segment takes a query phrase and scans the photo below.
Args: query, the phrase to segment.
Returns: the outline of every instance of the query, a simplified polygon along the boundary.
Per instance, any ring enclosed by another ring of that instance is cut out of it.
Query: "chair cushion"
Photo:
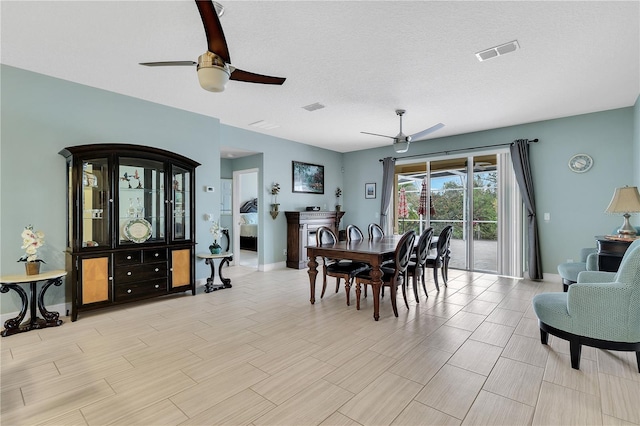
[[[327,266],[327,273],[337,273],[344,274],[355,275],[359,273],[364,272],[370,269],[370,267],[368,264],[357,262],[338,262]]]
[[[569,262],[560,264],[557,268],[559,274],[561,278],[569,281],[576,282],[578,281],[578,274],[583,271],[587,271],[587,266],[586,262]]]
[[[548,325],[561,330],[573,333],[572,326],[572,321],[567,308],[567,293],[544,293],[534,296],[532,303],[534,311],[539,320]]]

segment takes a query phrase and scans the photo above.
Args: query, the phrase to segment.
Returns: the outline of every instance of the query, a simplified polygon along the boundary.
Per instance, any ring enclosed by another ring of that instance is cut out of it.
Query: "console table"
[[[223,277],[222,271],[223,265],[229,265],[229,262],[233,260],[233,252],[224,252],[219,254],[201,253],[197,253],[197,258],[205,259],[205,263],[211,266],[211,276],[207,279],[207,283],[205,286],[205,292],[207,293],[221,289],[232,288],[231,279]],[[221,259],[218,270],[218,274],[222,283],[218,285],[214,284],[215,276],[215,259]]]
[[[0,334],[3,337],[36,329],[59,326],[64,322],[59,319],[59,313],[47,311],[44,305],[44,295],[46,291],[51,285],[60,286],[62,283],[62,278],[68,273],[63,270],[53,270],[34,275],[27,275],[23,274],[13,275],[9,275],[0,277],[0,293],[6,293],[10,290],[17,292],[22,301],[22,307],[18,316],[4,322],[5,329]],[[31,297],[29,298],[26,291],[21,286],[25,284],[30,284],[30,289]],[[41,281],[45,281],[36,299],[37,283]],[[22,324],[29,306],[30,312],[30,320]],[[37,317],[36,308],[36,302],[39,311],[44,318]]]
[[[633,238],[613,238],[605,236],[596,236],[597,244],[598,267],[599,271],[617,272],[623,257],[627,249],[635,239]]]

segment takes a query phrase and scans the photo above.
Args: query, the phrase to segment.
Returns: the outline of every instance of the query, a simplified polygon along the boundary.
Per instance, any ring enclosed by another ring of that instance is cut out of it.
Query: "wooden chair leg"
[[[345,280],[345,288],[346,296],[347,306],[350,306],[350,293],[351,281],[349,280]]]
[[[434,266],[433,271],[433,273],[435,284],[437,291],[439,291],[438,276],[437,272],[438,268]]]
[[[638,372],[640,373],[640,351],[636,351],[636,355],[638,368]]]
[[[323,275],[323,285],[321,295],[320,297],[322,298],[324,295],[326,290],[327,280],[326,270]]]
[[[548,343],[548,332],[545,331],[541,329],[540,330],[541,343],[544,345],[547,345]]]
[[[407,309],[409,308],[408,301],[406,293],[408,282],[406,275],[403,279],[402,286],[403,299],[404,299]]]
[[[340,282],[340,278],[336,278],[336,284],[335,293],[338,293],[339,289]]]
[[[428,295],[426,287],[426,272],[424,268],[423,268],[421,277],[422,287],[424,291],[426,297],[428,298]]]
[[[570,339],[570,349],[571,365],[573,369],[579,370],[580,365],[581,349],[581,345],[577,339]]]
[[[360,305],[361,287],[361,283],[358,281],[357,280],[355,285],[356,287],[356,299],[357,297],[356,305],[356,309],[359,310],[360,310]],[[365,290],[366,288],[366,283],[365,285]]]
[[[390,294],[391,302],[393,310],[395,317],[398,317],[398,313],[396,301],[397,293],[397,286],[392,284],[390,288]]]
[[[417,304],[418,302],[419,304],[418,285],[418,279],[417,272],[418,274],[418,270],[417,268],[413,276],[413,284],[414,296]]]

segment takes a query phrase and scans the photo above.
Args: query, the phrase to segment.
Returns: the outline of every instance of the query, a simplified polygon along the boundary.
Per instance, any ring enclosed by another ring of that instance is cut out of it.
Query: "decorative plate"
[[[583,173],[588,171],[593,165],[593,158],[587,154],[576,154],[570,158],[568,165],[571,171],[578,173]]]
[[[133,242],[138,243],[143,243],[151,237],[152,232],[152,228],[150,223],[144,219],[140,218],[130,220],[125,226],[123,230],[126,238]]]

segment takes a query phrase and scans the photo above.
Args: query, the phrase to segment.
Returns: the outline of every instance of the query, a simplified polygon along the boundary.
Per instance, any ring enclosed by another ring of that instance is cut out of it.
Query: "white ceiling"
[[[405,108],[404,133],[413,134],[442,121],[447,127],[429,136],[433,138],[623,107],[632,106],[640,92],[640,3],[636,1],[489,1],[278,1],[221,1],[226,11],[221,18],[233,65],[244,70],[288,78],[283,86],[268,86],[230,81],[224,93],[208,93],[198,86],[195,67],[144,68],[137,62],[171,60],[196,60],[207,48],[201,19],[193,1],[1,1],[1,63],[214,117],[229,125],[342,152],[390,145],[391,139],[359,134],[364,131],[395,136],[398,132],[397,108]],[[483,62],[476,60],[476,52],[514,40],[520,43],[519,51]],[[248,124],[261,120],[280,126],[270,130],[255,129]],[[318,102],[327,107],[310,113],[301,107]]]

